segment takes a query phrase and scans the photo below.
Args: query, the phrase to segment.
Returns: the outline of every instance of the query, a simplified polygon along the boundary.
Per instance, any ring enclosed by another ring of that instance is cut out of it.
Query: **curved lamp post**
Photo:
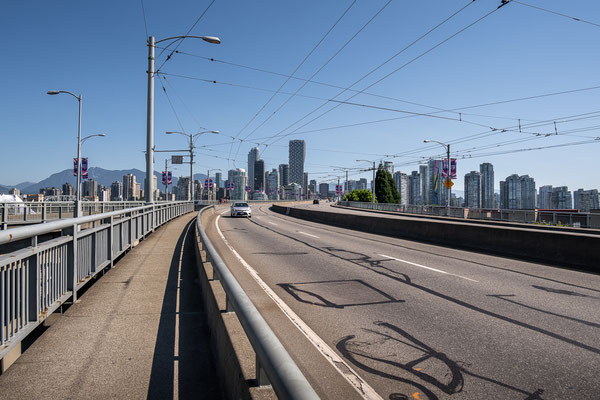
[[[438,141],[425,139],[423,143],[432,143],[430,142],[441,144],[439,145],[443,146],[447,153],[448,167],[448,179],[450,176],[451,165],[450,154],[450,144],[446,144]],[[447,196],[446,212],[446,216],[450,216],[450,209],[451,193],[451,189],[448,189]]]
[[[184,35],[178,36],[170,37],[156,41],[154,37],[150,36],[147,43],[148,49],[148,68],[147,72],[148,76],[147,119],[147,135],[146,158],[146,172],[145,199],[147,203],[152,203],[152,182],[154,158],[154,102],[155,48],[156,44],[167,41],[171,41],[167,47],[176,41],[188,38],[197,38],[213,44],[220,44],[220,38],[211,36],[200,36]]]
[[[82,109],[82,96],[73,93],[68,91],[58,90],[51,90],[46,93],[49,95],[68,94],[74,97],[78,102],[79,106],[78,129],[77,152],[77,180],[76,184],[77,188],[75,210],[75,217],[81,217],[81,203],[80,205],[81,197],[81,131]]]
[[[190,200],[194,201],[194,188],[193,173],[193,169],[194,159],[193,161],[194,138],[205,133],[210,133],[219,134],[219,130],[205,130],[207,131],[202,131],[195,134],[189,134],[184,132],[174,131],[168,131],[164,133],[169,134],[179,134],[189,137],[190,165]]]

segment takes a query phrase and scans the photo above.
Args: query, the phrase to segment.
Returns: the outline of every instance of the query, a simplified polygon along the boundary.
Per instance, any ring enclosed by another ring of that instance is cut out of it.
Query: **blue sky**
[[[451,151],[459,153],[457,189],[462,189],[464,175],[484,162],[494,163],[496,182],[514,173],[531,175],[539,185],[568,185],[570,190],[600,188],[594,160],[600,149],[600,142],[523,152],[510,151],[592,141],[600,135],[600,88],[442,113],[432,107],[447,110],[513,99],[600,86],[600,27],[525,6],[529,4],[600,24],[600,4],[595,1],[524,0],[508,4],[431,51],[427,51],[499,6],[498,0],[454,0],[400,1],[368,0],[282,2],[273,0],[256,2],[215,0],[190,34],[219,36],[223,42],[218,46],[187,38],[161,70],[165,75],[156,81],[155,137],[156,149],[185,148],[185,137],[163,133],[172,129],[193,133],[205,128],[220,130],[221,135],[204,135],[199,138],[196,170],[246,168],[247,151],[258,142],[268,170],[288,161],[287,140],[303,138],[307,144],[306,171],[320,182],[334,172],[332,166],[355,168],[366,165],[355,160],[393,160],[396,169],[411,173],[425,158],[438,156],[443,149],[437,144],[423,145],[424,138],[453,143]],[[76,152],[77,102],[69,96],[47,96],[47,89],[67,90],[83,94],[83,136],[104,132],[108,136],[87,141],[82,151],[92,165],[110,169],[145,168],[147,36],[140,1],[23,1],[5,3],[0,18],[3,88],[0,100],[1,184],[14,184],[24,181],[38,181],[55,172],[71,167]],[[160,38],[185,34],[213,0],[164,2],[143,0],[148,34]],[[291,78],[271,101],[265,104],[347,9],[347,13],[293,75],[307,80],[381,9],[380,13],[312,79],[324,84],[308,83],[283,106],[279,107],[306,82]],[[341,87],[346,88],[467,4],[465,9],[352,88],[370,93],[346,92],[335,98]],[[163,168],[165,154],[156,154],[156,171]],[[350,172],[351,178],[370,177],[370,172]],[[248,140],[232,146],[232,136]],[[339,104],[330,99],[344,100],[361,105]],[[188,168],[180,166],[175,175],[185,175]],[[324,103],[319,111],[293,124]],[[216,84],[188,78],[197,78],[220,82]],[[335,109],[310,122],[314,118],[337,105]],[[156,60],[161,66],[167,52]],[[369,86],[395,70],[389,77]]]

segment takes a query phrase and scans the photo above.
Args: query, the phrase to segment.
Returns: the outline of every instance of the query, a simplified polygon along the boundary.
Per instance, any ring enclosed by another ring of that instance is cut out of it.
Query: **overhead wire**
[[[347,13],[354,5],[357,0],[353,0],[350,5],[346,8],[342,14],[309,52],[304,58],[297,66],[292,73],[291,76],[293,76],[313,53],[317,49],[330,33]],[[278,89],[259,109],[254,115],[240,130],[235,136],[238,137],[256,118],[266,107],[273,99],[278,93],[289,81],[292,77],[289,77],[282,83]],[[239,145],[238,149],[236,153],[239,152]]]
[[[306,80],[304,82],[301,86],[276,109],[265,119],[250,132],[245,138],[249,137],[266,123],[284,107],[295,97],[297,96],[300,91],[334,59],[373,21],[374,21],[376,17],[380,15],[384,10],[393,0],[389,0],[357,31],[326,61]]]
[[[594,26],[599,27],[600,29],[600,24],[582,19],[582,18],[575,17],[565,14],[544,8],[521,2],[522,1],[512,0],[513,3],[528,7],[549,13],[570,19],[575,21],[580,22]]]
[[[389,58],[385,61],[374,68],[347,87],[351,88],[387,64],[426,37],[474,3],[474,0],[470,2],[439,23]],[[495,9],[444,40],[421,54],[402,66],[396,69],[352,96],[346,99],[346,101],[350,100],[354,97],[370,88],[393,74],[441,45],[488,16],[498,10]],[[325,102],[282,130],[272,136],[274,140],[284,132],[309,116],[323,107],[330,102]],[[337,105],[295,129],[296,131],[320,118],[339,106]],[[344,93],[345,89],[333,97],[334,99]],[[272,142],[276,143],[279,139]]]
[[[212,0],[196,20],[194,23],[183,36],[188,36],[194,28],[204,16],[214,3],[217,0]],[[175,52],[183,42],[185,37],[177,41],[177,43],[175,47],[162,63],[156,70],[157,73],[160,69],[165,65],[165,63],[169,61]],[[161,56],[166,49],[160,52],[157,58]]]
[[[145,40],[147,40],[149,36],[148,33],[147,23],[146,18],[144,5],[144,1],[142,0],[140,0],[142,12],[144,24],[145,32]]]

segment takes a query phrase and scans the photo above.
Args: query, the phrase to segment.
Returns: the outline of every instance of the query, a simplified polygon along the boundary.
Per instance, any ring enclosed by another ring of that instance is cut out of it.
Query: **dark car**
[[[319,199],[314,199],[313,202],[313,204],[319,204]]]

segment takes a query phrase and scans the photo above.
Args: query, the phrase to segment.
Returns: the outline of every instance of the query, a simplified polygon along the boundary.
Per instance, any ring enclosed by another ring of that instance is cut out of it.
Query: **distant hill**
[[[73,174],[73,169],[67,169],[50,175],[48,178],[36,183],[26,182],[15,186],[24,194],[37,194],[41,188],[50,187],[54,187],[61,188],[64,183],[69,182],[75,187],[76,185],[76,178]],[[122,182],[123,176],[130,173],[136,176],[136,181],[143,185],[146,173],[137,169],[117,170],[108,170],[98,167],[90,167],[88,171],[89,178],[93,179],[97,182],[105,186],[109,187],[113,182],[118,181]],[[157,177],[159,190],[162,186],[162,176],[160,172],[154,171],[154,173]],[[6,193],[14,186],[0,185],[0,193]],[[195,174],[194,179],[202,180],[206,178],[206,174]],[[177,185],[178,177],[173,177],[173,185]]]

